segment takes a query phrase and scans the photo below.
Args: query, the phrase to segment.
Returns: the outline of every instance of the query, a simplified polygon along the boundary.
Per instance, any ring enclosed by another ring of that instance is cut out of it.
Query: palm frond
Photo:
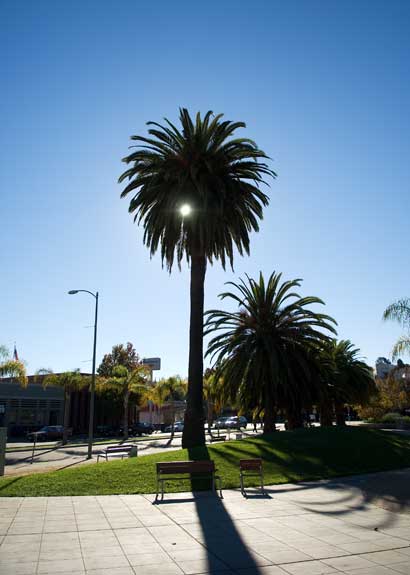
[[[406,327],[410,326],[410,298],[404,298],[396,301],[389,305],[386,309],[383,314],[383,320],[392,320],[397,322]]]
[[[410,353],[410,336],[404,335],[402,335],[394,345],[392,351],[392,359],[395,360],[402,355],[406,353]]]

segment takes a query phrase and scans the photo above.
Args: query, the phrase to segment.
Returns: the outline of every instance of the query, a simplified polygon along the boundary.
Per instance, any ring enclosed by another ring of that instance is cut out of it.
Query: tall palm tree
[[[50,386],[62,387],[64,392],[64,407],[63,430],[63,435],[62,444],[66,445],[68,438],[68,433],[70,416],[71,400],[71,393],[84,387],[90,384],[90,378],[81,374],[79,369],[72,371],[57,374],[53,373],[50,370],[42,369],[36,373],[36,379],[41,378],[43,387],[46,388]]]
[[[383,320],[392,320],[397,322],[406,329],[407,329],[408,333],[401,336],[394,345],[392,352],[393,361],[401,354],[410,352],[410,298],[403,298],[394,302],[387,307],[383,314]]]
[[[258,220],[262,218],[264,206],[268,205],[268,197],[260,189],[264,177],[277,175],[262,161],[268,157],[253,141],[246,138],[231,138],[238,128],[246,127],[243,122],[222,121],[222,114],[214,116],[210,110],[202,117],[199,112],[193,122],[187,109],[180,109],[180,129],[165,118],[165,125],[149,122],[149,137],[135,135],[130,138],[138,143],[135,150],[123,159],[130,166],[119,178],[120,182],[129,180],[120,197],[130,196],[129,212],[134,213],[134,220],[144,225],[144,241],[152,255],[158,251],[170,272],[176,258],[179,266],[185,256],[191,267],[190,290],[190,327],[187,405],[182,445],[186,447],[205,444],[203,409],[203,331],[204,285],[207,262],[212,263],[214,259],[219,260],[224,268],[227,260],[232,264],[235,246],[240,254],[249,253],[250,232],[259,230]]]
[[[184,398],[186,391],[186,383],[180,376],[176,375],[165,379],[162,379],[157,382],[152,390],[150,398],[154,401],[155,404],[161,407],[168,402],[171,412],[171,435],[168,443],[170,444],[174,437],[175,409],[175,401],[181,400]]]
[[[239,284],[229,282],[237,292],[223,292],[219,298],[231,300],[238,305],[238,310],[233,312],[218,310],[208,310],[205,335],[216,333],[209,343],[207,353],[216,359],[217,374],[223,374],[225,391],[232,401],[237,399],[244,409],[264,408],[264,432],[275,430],[275,416],[278,408],[285,408],[290,428],[301,425],[301,408],[310,398],[313,384],[311,366],[315,362],[314,351],[328,339],[327,332],[335,333],[334,320],[329,316],[312,311],[308,306],[324,303],[315,297],[302,298],[293,290],[300,286],[301,279],[281,283],[281,274],[273,273],[266,283],[261,272],[257,281],[246,276],[248,281],[240,280]]]
[[[102,394],[105,389],[113,390],[121,396],[123,404],[123,439],[127,440],[129,436],[129,409],[130,397],[136,396],[138,401],[141,405],[148,397],[149,392],[147,382],[149,374],[149,369],[144,364],[140,364],[130,369],[122,365],[115,366],[112,370],[112,375],[106,378],[100,376],[97,385],[97,391]]]
[[[26,387],[28,383],[28,380],[25,367],[23,363],[16,359],[11,358],[9,351],[5,346],[0,346],[0,376],[5,377],[9,376],[15,378],[19,382],[22,387]]]
[[[334,404],[334,407],[337,425],[345,425],[345,404],[365,404],[376,391],[374,377],[371,369],[359,356],[359,350],[355,348],[349,340],[342,340],[338,341],[333,339],[327,342],[320,354],[327,367],[324,373],[326,377],[325,384],[322,388],[327,405]]]

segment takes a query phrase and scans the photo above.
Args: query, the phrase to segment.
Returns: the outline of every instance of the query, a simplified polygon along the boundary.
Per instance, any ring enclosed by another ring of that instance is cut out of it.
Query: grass
[[[322,428],[275,433],[269,436],[228,442],[205,447],[154,454],[126,460],[106,462],[29,476],[0,478],[0,496],[48,496],[147,493],[155,492],[155,462],[191,459],[214,459],[224,488],[239,487],[238,463],[240,458],[261,457],[264,461],[265,481],[266,485],[348,475],[401,468],[410,466],[410,437],[377,430],[347,427],[343,428]],[[174,491],[190,490],[190,482],[171,483],[168,488]]]

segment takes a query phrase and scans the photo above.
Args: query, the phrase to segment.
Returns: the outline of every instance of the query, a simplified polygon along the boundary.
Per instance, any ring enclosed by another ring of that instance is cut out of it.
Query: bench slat
[[[262,466],[262,460],[260,459],[250,459],[244,460],[246,459],[241,459],[240,462],[240,470],[261,470]]]
[[[215,465],[214,461],[210,460],[208,461],[185,461],[163,462],[159,462],[156,464],[157,468],[157,473],[162,474],[173,474],[178,473],[182,474],[201,473],[215,473]]]

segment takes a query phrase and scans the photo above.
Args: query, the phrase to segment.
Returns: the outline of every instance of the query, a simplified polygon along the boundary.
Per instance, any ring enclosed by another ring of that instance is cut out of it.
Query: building
[[[41,379],[36,382],[34,376],[28,376],[28,384],[25,389],[11,377],[0,379],[0,405],[4,405],[4,426],[8,428],[8,435],[13,436],[23,435],[28,431],[46,425],[57,425],[62,424],[63,420],[64,396],[62,388],[58,387],[52,387],[42,388]]]
[[[45,376],[41,375],[38,376],[28,376],[28,387],[23,387],[13,377],[0,378],[0,407],[0,415],[4,410],[3,424],[8,430],[8,437],[20,437],[25,436],[27,432],[37,430],[46,425],[62,425],[64,418],[64,391],[62,387],[47,386],[43,387],[42,382]],[[98,433],[98,428],[107,427],[117,431],[123,424],[123,412],[122,401],[104,398],[96,395],[94,420],[95,432]],[[69,426],[75,434],[88,434],[90,394],[88,387],[79,390],[72,392],[70,396],[70,407]],[[138,409],[130,404],[129,415],[130,426],[137,421],[139,416]],[[91,374],[81,374],[89,378]]]
[[[409,380],[410,376],[410,366],[406,364],[400,359],[397,360],[397,364],[391,363],[387,358],[383,357],[379,357],[376,361],[376,365],[375,369],[376,373],[376,377],[379,379],[387,379],[391,372],[395,380]]]

